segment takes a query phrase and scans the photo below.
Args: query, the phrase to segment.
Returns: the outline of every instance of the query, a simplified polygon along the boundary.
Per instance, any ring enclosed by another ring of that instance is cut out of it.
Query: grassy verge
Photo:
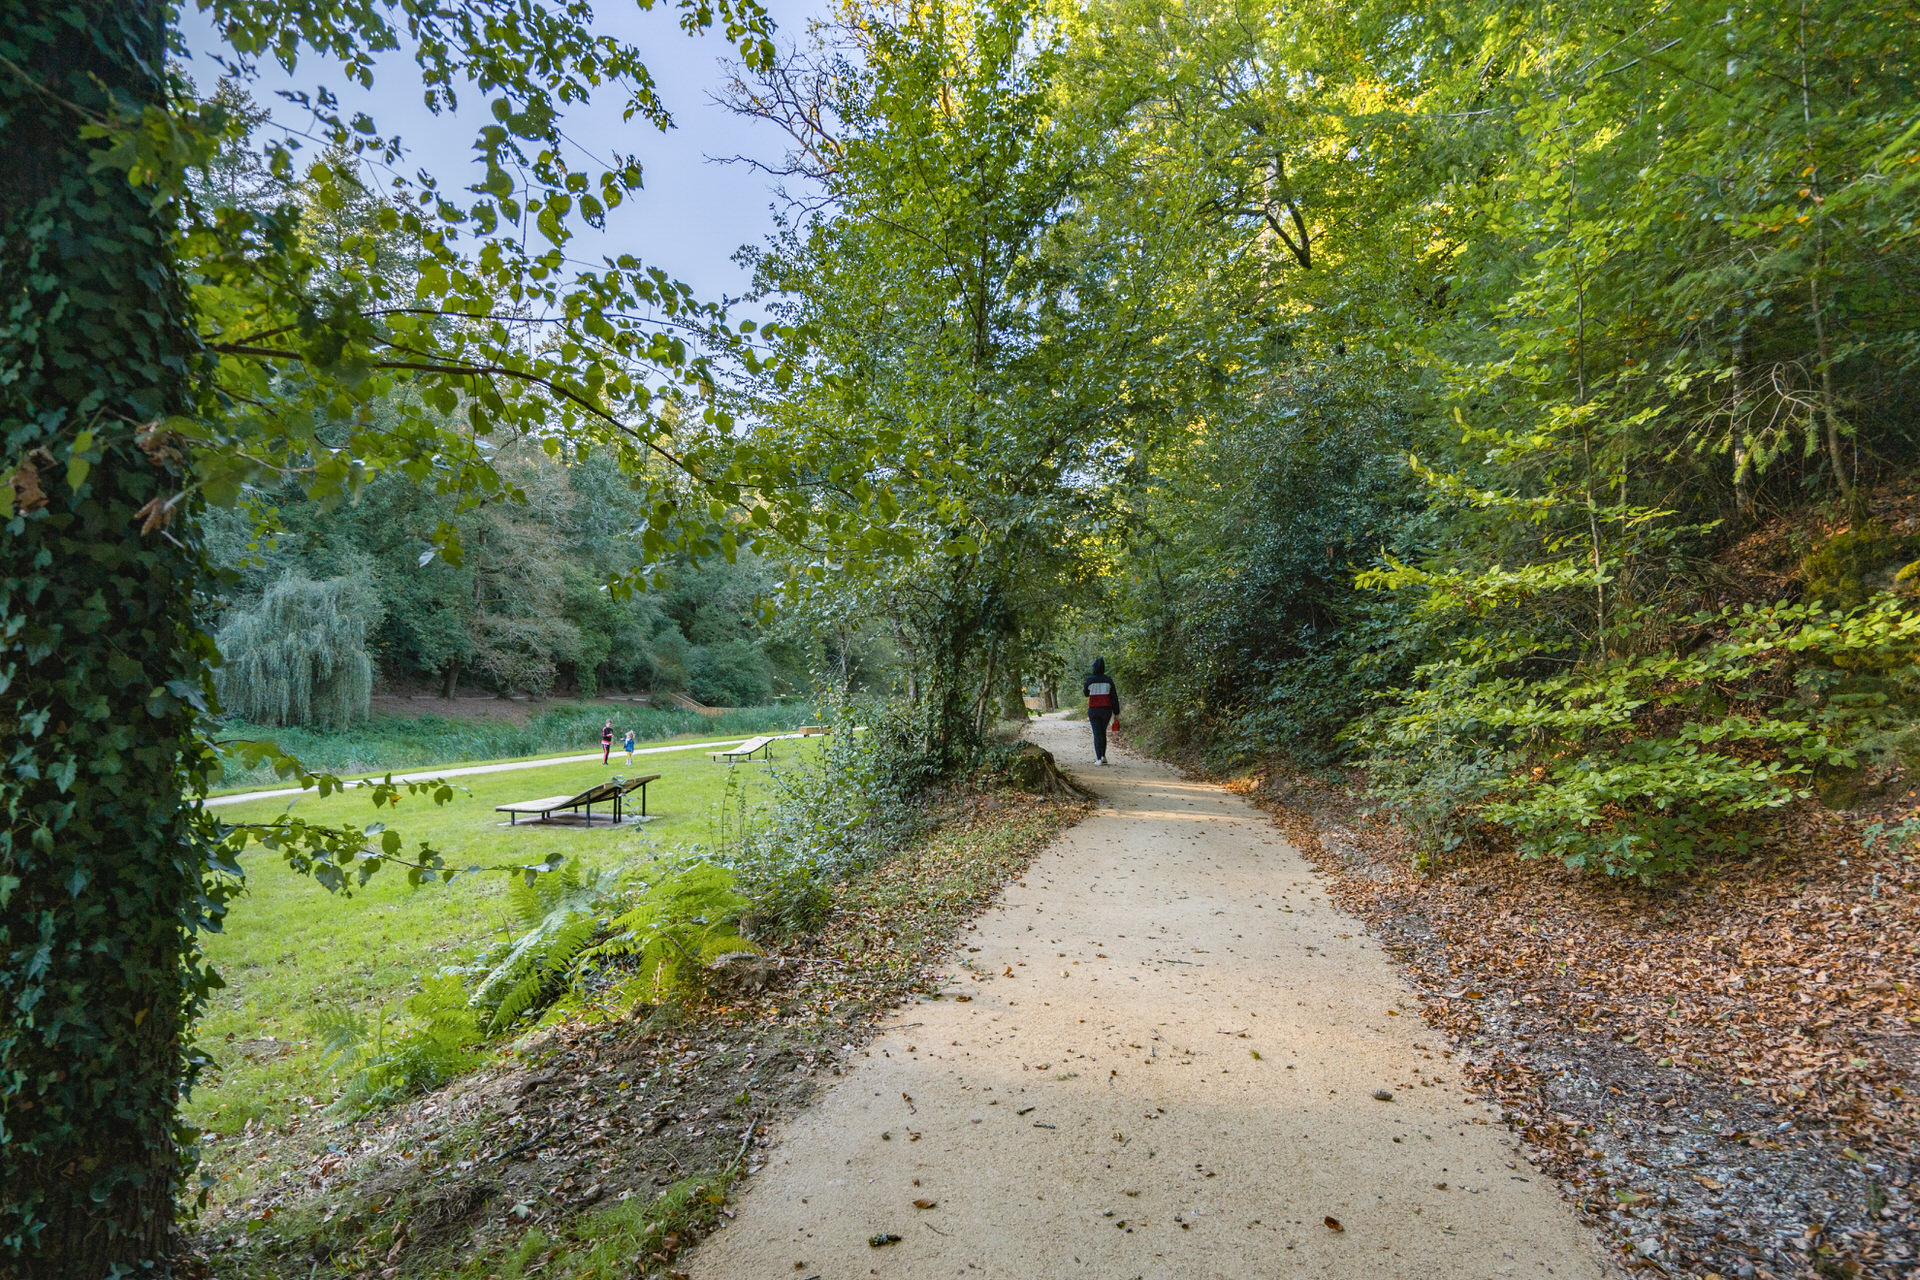
[[[336,897],[262,852],[247,856],[247,892],[234,904],[224,932],[205,939],[209,957],[228,985],[216,995],[200,1026],[200,1042],[217,1064],[194,1095],[187,1115],[210,1134],[208,1167],[222,1183],[221,1196],[241,1191],[274,1169],[228,1156],[230,1138],[262,1129],[285,1132],[325,1126],[320,1110],[335,1100],[336,1086],[309,1028],[313,1017],[339,1005],[370,1015],[396,1004],[440,967],[459,962],[514,927],[505,908],[505,876],[482,874],[413,890],[399,874],[383,873],[349,897]],[[638,759],[634,771],[663,775],[649,787],[650,823],[583,829],[506,824],[495,804],[576,791],[628,771],[623,761],[566,764],[460,779],[467,786],[445,807],[415,798],[378,815],[354,793],[254,801],[221,808],[222,820],[241,823],[291,806],[312,819],[351,825],[380,819],[413,841],[428,840],[456,865],[525,864],[558,851],[590,868],[642,862],[666,850],[711,842],[730,770],[693,751]],[[764,766],[738,766],[733,802],[752,804],[764,785]],[[816,749],[816,744],[795,742],[784,758]]]
[[[1002,792],[955,797],[942,806],[930,831],[876,869],[838,886],[826,927],[790,955],[772,957],[767,985],[718,991],[697,1005],[594,1011],[538,1034],[432,1095],[348,1123],[316,1117],[286,1132],[245,1131],[224,1146],[225,1169],[273,1170],[221,1186],[199,1242],[213,1273],[223,1280],[361,1275],[478,1280],[597,1280],[669,1274],[679,1253],[722,1215],[727,1188],[754,1171],[771,1123],[808,1100],[822,1071],[838,1074],[845,1045],[865,1042],[880,1010],[916,991],[933,992],[932,973],[958,930],[1085,808]]]
[[[833,913],[823,931],[796,951],[827,963],[810,968],[817,976],[795,992],[800,999],[823,1005],[857,1001],[881,1004],[918,989],[939,962],[956,930],[992,903],[1006,882],[1018,875],[1041,847],[1086,811],[1085,806],[1044,803],[1009,791],[955,797],[929,836],[864,875],[835,887]]]
[[[787,731],[809,722],[813,710],[803,703],[733,710],[715,716],[640,707],[614,708],[602,703],[559,704],[521,725],[430,716],[412,717],[376,716],[345,730],[328,730],[306,727],[273,728],[232,721],[220,727],[219,739],[270,739],[310,768],[340,774],[416,769],[456,762],[470,764],[597,750],[602,723],[612,717],[617,735],[631,728],[638,740],[653,745],[672,738],[723,738],[770,731]],[[223,791],[270,786],[279,781],[268,765],[249,769],[233,768],[222,780]]]

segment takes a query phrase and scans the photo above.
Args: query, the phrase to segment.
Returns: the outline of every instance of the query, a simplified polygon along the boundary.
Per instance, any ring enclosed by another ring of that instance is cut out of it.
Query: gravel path
[[[1594,1241],[1484,1108],[1467,1100],[1436,1036],[1379,948],[1329,902],[1312,870],[1259,812],[1217,787],[1181,780],[1170,768],[1114,751],[1115,767],[1092,769],[1085,725],[1043,720],[1031,735],[1103,796],[1099,810],[1060,839],[977,925],[938,997],[898,1011],[821,1100],[787,1124],[729,1225],[681,1262],[697,1280],[844,1280],[856,1277],[992,1277],[1007,1280],[1403,1277],[1409,1280],[1610,1274]]]
[[[594,761],[595,752],[549,757],[491,764],[426,769],[394,774],[392,779],[397,783],[431,781],[436,779],[510,772]],[[307,790],[296,786],[227,794],[209,797],[203,802],[208,808],[271,798],[306,794]],[[759,735],[744,735],[717,740],[652,747],[637,747],[633,754],[637,756],[697,750],[714,750],[735,746]],[[348,781],[378,781],[386,775],[375,773],[356,776]],[[781,740],[802,738],[800,733],[763,735]],[[624,764],[626,752],[616,745],[612,754],[623,758],[608,764]]]

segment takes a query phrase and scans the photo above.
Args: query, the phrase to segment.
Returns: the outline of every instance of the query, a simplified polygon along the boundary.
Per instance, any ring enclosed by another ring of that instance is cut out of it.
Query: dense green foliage
[[[631,569],[640,553],[636,533],[648,520],[645,499],[625,483],[606,454],[564,466],[537,449],[505,449],[495,464],[523,495],[519,502],[471,507],[398,476],[375,479],[351,502],[336,507],[286,494],[273,510],[274,529],[262,533],[245,512],[214,512],[208,520],[210,557],[238,572],[224,593],[231,611],[220,640],[231,668],[240,654],[227,643],[236,620],[260,615],[265,602],[302,578],[352,580],[365,597],[366,652],[389,687],[430,688],[451,697],[461,686],[540,697],[571,690],[590,697],[602,690],[683,691],[712,706],[757,706],[807,687],[808,645],[768,625],[763,602],[778,589],[766,564],[751,553],[696,563],[679,556],[661,566],[654,590],[615,594],[605,583]],[[275,720],[260,711],[273,703],[272,680],[252,670],[222,673],[222,707],[259,723],[305,723],[322,718],[301,714]],[[430,553],[442,526],[456,530],[463,552],[457,565]]]
[[[5,566],[0,596],[0,724],[5,724],[6,1162],[0,1245],[32,1273],[77,1240],[93,1273],[159,1259],[185,1141],[171,1130],[202,973],[191,932],[217,926],[241,849],[258,844],[335,888],[397,863],[417,882],[448,870],[385,826],[334,828],[291,814],[225,828],[190,800],[209,780],[215,627],[230,650],[219,690],[262,721],[351,719],[372,677],[527,694],[648,686],[741,705],[820,685],[898,691],[866,747],[829,750],[833,787],[800,785],[734,835],[736,904],[774,933],[808,926],[827,880],[861,861],[895,803],[978,761],[992,720],[1102,646],[1151,741],[1226,758],[1357,759],[1435,851],[1480,833],[1614,874],[1656,877],[1755,836],[1757,820],[1863,767],[1903,763],[1913,740],[1913,530],[1874,520],[1876,496],[1913,461],[1920,374],[1920,91],[1911,0],[1807,0],[1799,6],[1431,5],[999,1],[843,9],[782,62],[752,0],[676,6],[689,32],[719,24],[742,55],[734,103],[788,131],[796,199],[756,266],[770,326],[733,322],[627,252],[584,263],[574,242],[639,185],[637,162],[586,156],[562,133],[562,110],[610,86],[638,120],[668,120],[634,47],[597,31],[585,6],[207,2],[241,61],[327,54],[369,85],[381,50],[405,49],[435,107],[478,97],[480,182],[462,193],[404,175],[379,125],[314,98],[311,163],[230,84],[201,99],[166,71],[163,11],[126,0],[15,4],[0,39],[0,120],[19,159],[0,180]],[[1817,531],[1790,580],[1744,582],[1728,555],[1742,537],[1788,515]],[[635,917],[620,934],[656,982],[709,948]],[[474,1033],[420,1011],[425,1080]],[[330,792],[338,783],[251,739],[228,754]],[[534,952],[583,956],[576,921]],[[104,956],[126,986],[79,997]],[[784,587],[780,631],[759,607]]]
[[[801,379],[757,386],[764,433],[836,463],[835,483],[880,491],[915,537],[846,557],[853,574],[814,594],[890,626],[933,747],[988,702],[1008,660],[1030,681],[1084,629],[1103,636],[1152,742],[1227,758],[1368,761],[1388,800],[1439,849],[1491,823],[1523,848],[1618,874],[1658,876],[1751,836],[1754,820],[1885,754],[1910,706],[1909,607],[1897,593],[1909,537],[1868,521],[1872,490],[1912,458],[1919,398],[1920,134],[1910,5],[1825,2],[1712,10],[1617,4],[1456,9],[1108,0],[1089,9],[991,2],[859,14],[816,28],[812,47],[736,89],[740,108],[781,123],[796,143],[788,168],[816,185],[761,261],[761,282],[813,340]],[[1760,593],[1728,580],[1715,557],[1763,520],[1824,503],[1831,536],[1808,557],[1799,582]]]
[[[1057,662],[1063,615],[1090,577],[1086,541],[1112,513],[1112,483],[1137,453],[1130,406],[1111,394],[1132,338],[1087,323],[1068,300],[1076,289],[1100,296],[1126,287],[1106,263],[1084,259],[1072,241],[1076,209],[1108,146],[1102,118],[1082,119],[1058,109],[1065,66],[1060,36],[1033,6],[1014,0],[974,8],[930,6],[896,18],[862,12],[816,32],[812,48],[735,93],[738,109],[776,121],[794,142],[789,164],[825,193],[759,256],[758,285],[807,345],[793,351],[797,377],[743,378],[736,394],[761,421],[757,437],[817,469],[820,512],[877,510],[884,529],[827,525],[792,555],[795,608],[825,629],[878,631],[902,670],[908,720],[901,725],[924,782],[968,764],[992,718],[1018,708],[1024,681]]]
[[[1750,820],[1863,763],[1911,714],[1910,605],[1888,592],[1909,555],[1902,539],[1866,521],[1870,490],[1914,457],[1920,132],[1910,6],[1836,3],[1708,10],[1627,5],[1468,10],[1173,8],[1118,3],[1089,44],[1142,80],[1133,127],[1157,139],[1156,181],[1132,183],[1182,235],[1205,235],[1221,267],[1178,304],[1207,325],[1219,373],[1181,448],[1161,451],[1112,560],[1117,640],[1158,740],[1234,758],[1280,751],[1311,764],[1360,746],[1387,798],[1440,849],[1489,822],[1532,851],[1621,874],[1657,876],[1754,833]],[[1801,582],[1763,598],[1719,568],[1714,557],[1757,523],[1820,502],[1840,531],[1807,559]]]

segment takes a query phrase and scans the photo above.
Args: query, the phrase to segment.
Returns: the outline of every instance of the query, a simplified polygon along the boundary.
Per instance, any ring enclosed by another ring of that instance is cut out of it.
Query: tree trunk
[[[1816,350],[1819,363],[1819,397],[1829,457],[1843,503],[1856,518],[1865,516],[1855,498],[1854,488],[1841,445],[1841,425],[1831,378],[1831,350],[1819,288],[1819,270],[1824,261],[1823,251],[1809,280],[1810,306],[1816,338]]]
[[[1010,663],[1007,670],[1003,690],[1003,719],[1024,723],[1027,719],[1024,686],[1018,666]]]
[[[973,719],[973,735],[977,740],[984,731],[986,711],[991,704],[997,664],[1000,656],[1000,646],[996,643],[990,651],[985,677],[974,702]]]
[[[1750,522],[1753,511],[1751,453],[1745,427],[1747,414],[1747,323],[1745,306],[1738,306],[1734,309],[1738,325],[1733,342],[1733,407],[1731,419],[1733,478],[1737,526],[1744,529]]]
[[[220,908],[201,894],[205,861],[184,796],[204,778],[193,743],[193,702],[206,696],[208,646],[192,615],[202,565],[191,502],[175,502],[185,485],[183,448],[160,424],[189,408],[199,356],[169,255],[167,217],[127,183],[125,163],[92,168],[104,144],[79,137],[86,121],[139,110],[163,98],[164,8],[154,0],[0,0],[0,128],[7,144],[0,188],[0,471],[13,484],[14,514],[0,529],[0,804],[10,819],[0,842],[0,1136],[0,1274],[27,1280],[83,1280],[166,1266],[187,1142],[175,1110],[192,1077],[183,1037],[205,987],[191,930]]]
[[[460,661],[457,657],[449,660],[442,683],[441,698],[450,700],[455,697],[457,689],[457,683],[461,665]]]

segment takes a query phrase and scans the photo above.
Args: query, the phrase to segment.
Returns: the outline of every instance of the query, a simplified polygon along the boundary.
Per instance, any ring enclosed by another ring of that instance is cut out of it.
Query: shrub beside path
[[[1486,1109],[1470,1099],[1410,992],[1359,923],[1331,905],[1314,871],[1258,811],[1215,786],[1182,780],[1168,767],[1115,751],[1112,769],[1089,768],[1085,726],[1047,719],[1031,735],[1103,796],[1098,811],[1054,843],[969,934],[937,997],[897,1010],[834,1088],[788,1124],[738,1206],[738,1219],[679,1263],[698,1280],[840,1277],[1375,1278],[1597,1277],[1611,1274],[1595,1241]]]

